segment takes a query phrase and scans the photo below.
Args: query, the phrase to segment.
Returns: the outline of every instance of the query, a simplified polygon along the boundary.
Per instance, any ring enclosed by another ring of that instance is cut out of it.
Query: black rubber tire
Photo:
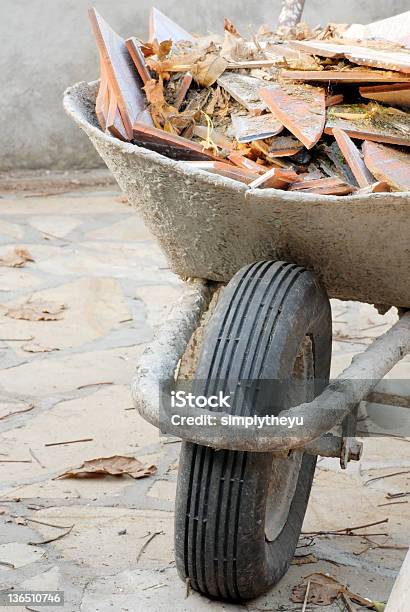
[[[237,601],[253,598],[263,593],[280,580],[291,562],[300,533],[312,484],[316,461],[315,457],[303,455],[295,489],[283,527],[273,541],[267,541],[265,534],[265,520],[267,512],[268,487],[276,462],[280,469],[280,460],[274,459],[270,453],[255,453],[219,450],[183,442],[180,458],[175,515],[175,549],[177,569],[183,580],[189,579],[191,586],[209,597]],[[241,269],[225,288],[206,330],[196,375],[197,379],[261,380],[274,379],[287,379],[291,376],[299,348],[306,335],[310,338],[314,363],[315,395],[319,394],[329,377],[331,350],[331,318],[328,298],[313,274],[298,266],[281,262],[259,262]],[[234,402],[231,413],[240,414],[244,408]],[[258,415],[258,402],[254,401],[250,410]]]

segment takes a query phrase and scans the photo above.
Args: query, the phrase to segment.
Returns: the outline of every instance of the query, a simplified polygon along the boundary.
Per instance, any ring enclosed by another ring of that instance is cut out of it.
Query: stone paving
[[[250,610],[273,611],[300,610],[302,605],[290,603],[291,588],[309,573],[327,572],[363,596],[385,602],[407,547],[410,519],[408,500],[387,506],[386,492],[410,491],[409,474],[364,484],[369,478],[410,468],[408,440],[398,438],[366,439],[364,458],[342,473],[336,460],[319,460],[304,531],[337,529],[389,518],[389,523],[378,528],[389,536],[375,539],[394,548],[367,547],[364,539],[349,537],[319,537],[297,554],[313,553],[318,561],[305,565],[293,565],[281,583],[264,597],[240,607],[211,601],[192,592],[186,599],[186,586],[177,578],[173,556],[173,512],[179,445],[165,440],[132,409],[129,387],[136,361],[183,285],[169,270],[165,259],[141,220],[112,186],[99,192],[80,192],[48,197],[5,196],[0,201],[0,258],[17,246],[28,249],[34,260],[19,268],[0,267],[0,583],[2,588],[65,590],[65,610],[83,612],[161,610]],[[381,318],[371,306],[333,301],[334,335],[333,375],[339,373],[359,351],[396,319],[394,311]],[[159,468],[154,476],[138,480],[122,477],[55,480],[56,476],[86,460],[115,455],[130,455]],[[9,309],[38,300],[65,305],[60,320],[32,321],[14,319],[7,315]],[[15,517],[25,517],[46,523],[73,527],[69,534],[48,544],[30,545],[56,536],[62,531],[37,522],[23,521]],[[389,376],[410,378],[410,362],[407,358]],[[86,438],[92,441],[53,446],[46,444]],[[314,610],[341,610],[341,603]]]

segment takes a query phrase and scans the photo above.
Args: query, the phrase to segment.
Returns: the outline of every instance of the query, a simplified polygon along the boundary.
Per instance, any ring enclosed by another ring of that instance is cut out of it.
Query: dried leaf
[[[312,554],[308,554],[306,555],[298,556],[294,557],[292,561],[292,565],[298,565],[296,566],[313,563],[317,563],[319,560]]]
[[[224,30],[228,32],[237,37],[241,38],[241,35],[234,24],[227,18],[225,16],[224,21]]]
[[[347,587],[339,582],[331,576],[317,572],[304,577],[301,583],[295,586],[292,590],[291,601],[298,603],[303,603],[305,598],[307,582],[310,582],[309,594],[307,603],[325,606],[330,604],[344,594],[361,605],[370,609],[374,609],[373,604],[371,601],[351,592]]]
[[[0,266],[11,267],[23,267],[26,262],[34,262],[33,258],[27,249],[23,248],[17,248],[17,246],[14,250],[8,253],[3,257],[0,257]]]
[[[111,475],[119,476],[124,475],[128,475],[135,479],[146,477],[155,473],[158,468],[154,465],[144,466],[139,460],[133,457],[121,456],[116,456],[95,459],[86,461],[78,468],[71,469],[57,477],[60,479],[70,478],[97,477]]]
[[[244,56],[242,52],[244,47],[244,43],[243,39],[231,33],[227,30],[225,30],[223,44],[220,53],[221,57],[225,58],[228,61],[234,62],[239,61]]]
[[[191,72],[198,84],[204,87],[209,87],[214,84],[219,77],[224,73],[227,67],[228,63],[224,58],[216,54],[208,54],[204,60],[198,62],[193,68]]]
[[[172,40],[164,40],[160,44],[156,38],[150,43],[144,43],[141,45],[141,49],[145,57],[149,57],[155,55],[161,61],[167,57],[171,50],[173,45]]]
[[[159,107],[160,110],[166,103],[164,96],[163,81],[161,77],[158,80],[152,79],[148,81],[143,88],[145,92],[148,102],[154,107]]]
[[[40,300],[35,300],[31,302],[29,301],[15,308],[9,309],[6,315],[12,318],[33,321],[42,321],[61,320],[63,317],[62,311],[66,308],[64,304],[47,302]]]

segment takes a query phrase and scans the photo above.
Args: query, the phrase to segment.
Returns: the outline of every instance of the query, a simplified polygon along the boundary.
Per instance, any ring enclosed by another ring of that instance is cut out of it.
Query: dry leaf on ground
[[[347,595],[350,599],[356,602],[360,605],[374,610],[374,603],[352,592],[344,585],[340,583],[333,577],[322,573],[313,573],[303,578],[302,582],[295,586],[292,590],[291,598],[293,602],[299,603],[303,603],[306,593],[307,582],[310,581],[310,586],[308,599],[307,603],[324,606],[329,605],[343,594]]]
[[[6,315],[12,318],[33,321],[44,321],[59,320],[63,318],[62,312],[66,308],[64,304],[58,303],[46,302],[42,300],[36,300],[32,301],[29,301],[15,308],[9,309]]]
[[[17,248],[17,246],[14,250],[8,253],[4,256],[0,258],[0,266],[11,267],[23,267],[26,262],[34,262],[33,258],[27,249],[23,248]]]
[[[118,476],[123,475],[128,475],[135,479],[146,477],[155,473],[158,468],[154,465],[144,466],[143,463],[134,457],[120,456],[116,456],[95,459],[86,461],[78,468],[71,469],[57,477],[58,479],[71,478],[94,477],[110,475]]]

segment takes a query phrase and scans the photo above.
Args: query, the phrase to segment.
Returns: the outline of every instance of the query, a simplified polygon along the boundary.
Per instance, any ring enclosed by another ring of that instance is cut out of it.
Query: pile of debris
[[[223,36],[193,36],[156,9],[151,11],[147,43],[132,37],[125,40],[115,33],[95,10],[91,9],[89,14],[100,56],[100,84],[96,101],[96,115],[102,130],[124,141],[129,141],[198,168],[245,183],[251,188],[273,188],[308,193],[334,195],[410,190],[410,124],[410,12],[366,26],[345,26],[333,24],[312,30],[301,23],[283,36],[264,26],[253,36],[244,37],[229,20],[225,19]]]

